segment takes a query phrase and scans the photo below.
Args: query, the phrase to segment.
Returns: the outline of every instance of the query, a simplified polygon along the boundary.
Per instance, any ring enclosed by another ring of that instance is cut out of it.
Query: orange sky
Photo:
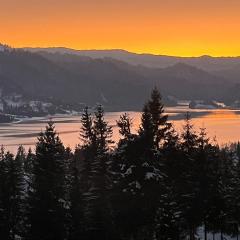
[[[29,46],[62,46],[80,49],[113,49],[119,48],[141,53],[146,52],[158,54],[162,54],[186,56],[196,56],[206,54],[216,56],[240,56],[240,0],[234,0],[115,0],[0,0],[0,41],[16,47]]]

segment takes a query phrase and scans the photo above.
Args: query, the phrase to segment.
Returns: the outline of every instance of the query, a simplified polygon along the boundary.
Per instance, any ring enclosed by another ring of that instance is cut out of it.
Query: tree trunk
[[[194,227],[191,226],[190,229],[190,240],[195,240],[195,233],[194,235],[195,231],[194,233]]]
[[[237,225],[237,240],[239,239],[239,235],[238,224]]]
[[[206,222],[204,225],[204,240],[207,240],[207,231]]]
[[[223,240],[223,234],[221,229],[221,240]]]
[[[193,240],[192,237],[192,230],[190,226],[189,231],[189,240]]]
[[[215,233],[213,233],[212,236],[213,236],[213,240],[215,240]]]

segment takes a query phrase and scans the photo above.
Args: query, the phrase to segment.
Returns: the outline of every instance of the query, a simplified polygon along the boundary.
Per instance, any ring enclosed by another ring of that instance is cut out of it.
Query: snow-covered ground
[[[199,227],[196,235],[196,239],[199,240],[204,240],[204,227]],[[213,240],[213,239],[217,240],[221,240],[221,236],[220,233],[215,233],[215,238],[213,238],[213,234],[212,233],[208,233],[207,236],[207,240]],[[226,240],[235,240],[238,238],[236,237],[232,237],[225,234],[223,234],[223,239]]]

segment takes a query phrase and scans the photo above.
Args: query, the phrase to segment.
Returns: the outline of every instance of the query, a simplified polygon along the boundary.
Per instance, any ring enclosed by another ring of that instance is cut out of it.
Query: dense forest
[[[64,147],[55,129],[53,122],[49,122],[45,131],[39,135],[35,150],[26,152],[21,145],[18,150],[16,156],[1,149],[0,156],[0,233],[1,239],[8,240],[20,239],[25,240],[146,240],[164,240],[197,239],[198,227],[204,229],[203,239],[207,240],[207,234],[211,233],[211,239],[216,239],[218,235],[223,240],[225,235],[238,237],[240,219],[240,144],[234,144],[224,147],[218,146],[217,142],[209,140],[205,129],[195,130],[191,122],[190,116],[186,113],[186,120],[181,133],[176,132],[165,113],[159,91],[155,88],[152,92],[150,100],[144,105],[141,120],[141,124],[137,133],[133,133],[131,127],[132,121],[128,114],[123,114],[117,122],[121,136],[120,142],[114,143],[111,138],[113,129],[104,119],[104,109],[99,104],[93,114],[86,106],[81,117],[80,136],[79,145],[73,150]]]
[[[9,99],[19,96],[23,97],[17,103],[26,102],[27,107],[31,101],[39,101],[43,103],[51,103],[58,108],[62,108],[67,110],[69,105],[70,110],[79,111],[79,108],[73,107],[81,103],[93,106],[97,103],[102,103],[106,111],[113,111],[140,110],[152,87],[156,85],[161,87],[161,93],[165,104],[170,106],[177,105],[179,100],[198,100],[223,102],[228,106],[240,107],[234,105],[236,101],[239,101],[240,77],[239,66],[240,58],[195,58],[191,59],[166,57],[152,65],[144,65],[145,61],[139,61],[131,55],[122,59],[114,58],[114,56],[94,58],[79,55],[76,55],[76,52],[64,53],[56,51],[52,54],[47,51],[37,51],[33,53],[22,49],[6,48],[0,51],[0,104],[2,99],[11,106]],[[31,109],[22,109],[7,109],[3,113],[33,116]],[[152,63],[157,56],[145,59],[148,63]],[[41,114],[46,111],[40,109],[37,112]],[[138,57],[146,58],[141,55],[135,55]],[[127,59],[133,59],[129,63]],[[46,112],[51,114],[52,110]]]

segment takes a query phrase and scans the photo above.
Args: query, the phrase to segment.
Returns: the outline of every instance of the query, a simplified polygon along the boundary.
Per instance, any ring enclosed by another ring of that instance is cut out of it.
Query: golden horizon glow
[[[110,0],[90,0],[86,1],[80,0],[27,0],[23,1],[17,0],[0,0],[0,41],[14,47],[66,47],[74,49],[123,49],[131,52],[140,53],[150,53],[158,55],[183,56],[200,56],[204,55],[219,56],[240,56],[240,0],[204,0],[198,1],[194,0],[130,0],[124,0],[120,1]]]

